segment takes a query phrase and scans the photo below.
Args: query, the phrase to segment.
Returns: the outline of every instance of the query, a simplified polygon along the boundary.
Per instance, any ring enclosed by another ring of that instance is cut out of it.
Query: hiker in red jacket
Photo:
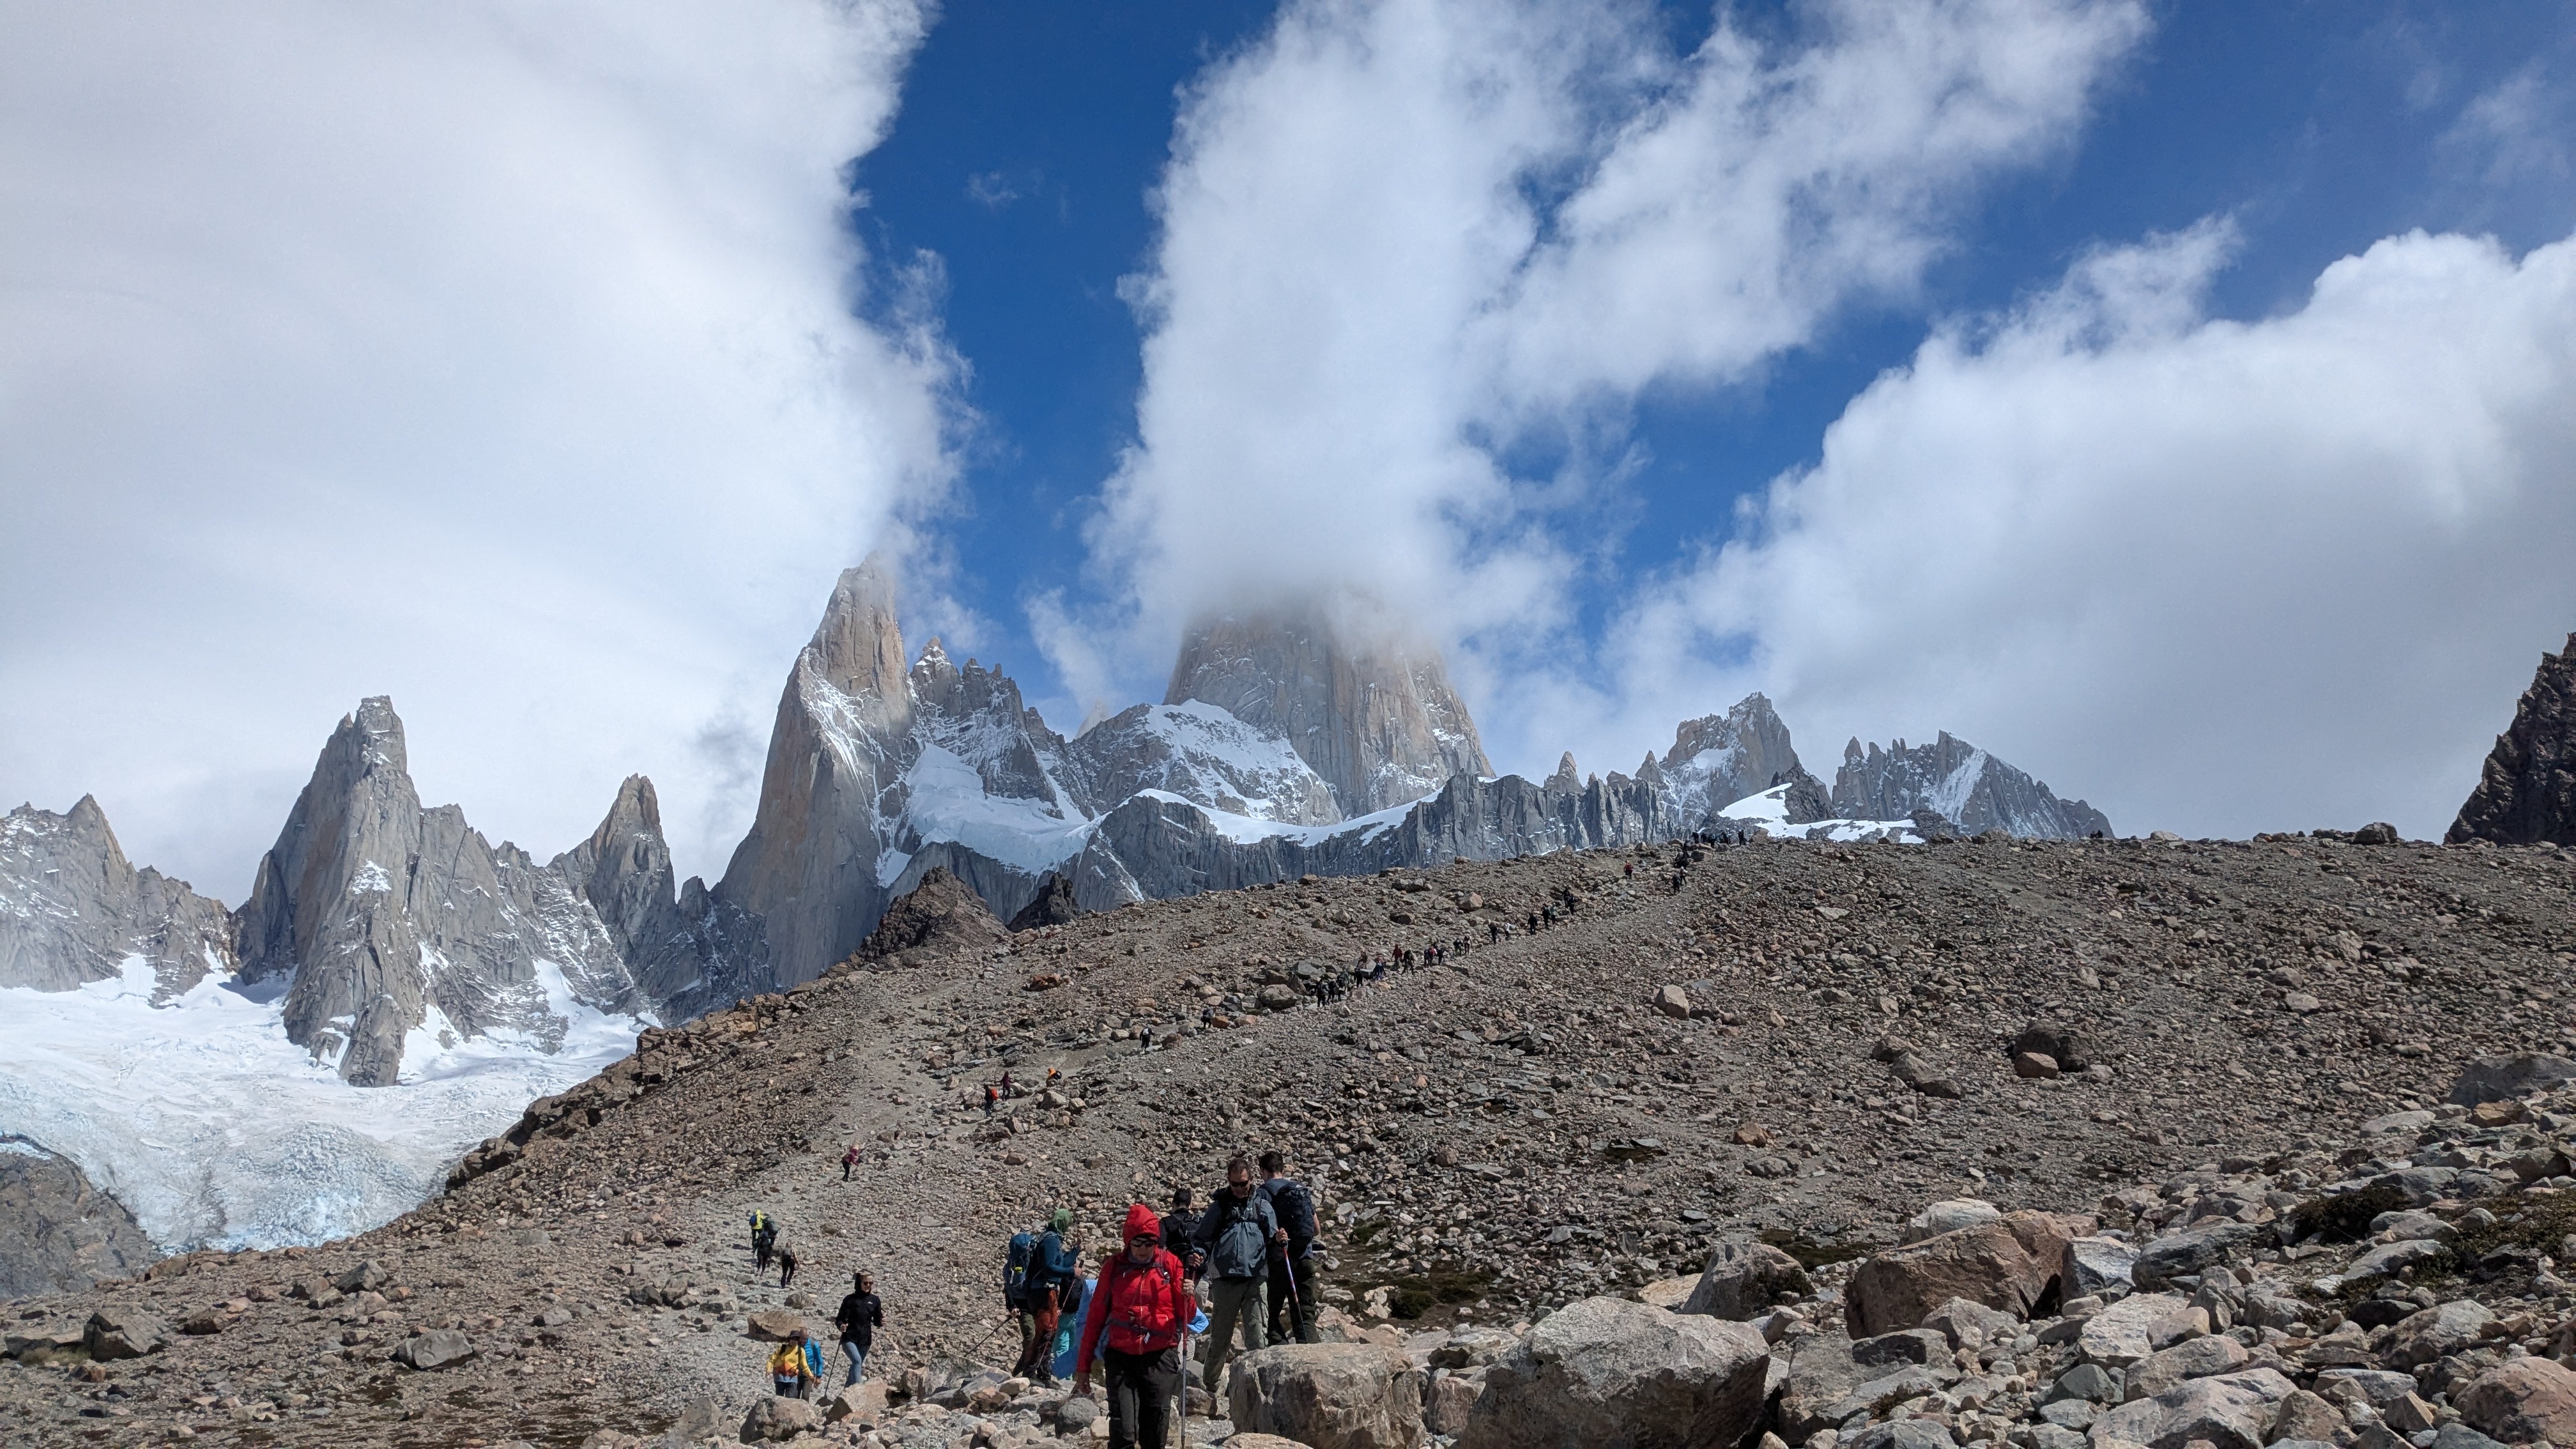
[[[1147,1206],[1134,1203],[1127,1212],[1124,1230],[1127,1251],[1104,1267],[1092,1295],[1077,1351],[1075,1395],[1089,1398],[1091,1366],[1097,1352],[1107,1370],[1110,1449],[1164,1449],[1169,1424],[1168,1405],[1182,1382],[1178,1348],[1183,1327],[1197,1306],[1185,1287],[1180,1261],[1162,1246],[1160,1222]]]

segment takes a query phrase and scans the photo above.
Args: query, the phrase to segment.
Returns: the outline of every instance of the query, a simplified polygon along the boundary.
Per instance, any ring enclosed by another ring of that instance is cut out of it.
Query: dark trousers
[[[1129,1354],[1104,1347],[1101,1354],[1106,1373],[1110,1449],[1165,1449],[1171,1402],[1180,1385],[1181,1369],[1176,1348],[1149,1354]]]
[[[1272,1344],[1289,1343],[1314,1344],[1320,1341],[1315,1326],[1315,1284],[1312,1278],[1312,1258],[1294,1263],[1293,1297],[1290,1276],[1291,1265],[1287,1259],[1274,1257],[1269,1262],[1267,1339]]]
[[[1022,1351],[1013,1371],[1015,1376],[1052,1379],[1053,1346],[1060,1320],[1059,1304],[1054,1288],[1033,1290],[1022,1315],[1023,1341]]]

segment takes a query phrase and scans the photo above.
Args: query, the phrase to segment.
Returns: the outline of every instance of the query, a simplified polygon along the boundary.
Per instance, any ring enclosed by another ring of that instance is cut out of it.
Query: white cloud
[[[628,769],[655,774],[686,866],[716,869],[748,815],[730,739],[742,718],[760,719],[839,567],[882,535],[889,514],[943,486],[950,360],[924,310],[862,295],[842,167],[882,137],[925,16],[911,1],[351,7],[303,1],[90,7],[11,2],[0,10],[0,506],[0,789],[59,808],[95,790],[133,854],[237,897],[334,720],[363,694],[390,691],[409,723],[422,792],[543,853],[585,834]]]
[[[1778,480],[1742,538],[1656,591],[1615,631],[1630,692],[1611,708],[1630,733],[1751,683],[1771,687],[1816,765],[1830,765],[1845,732],[1959,733],[2106,809],[2123,829],[2237,834],[2388,818],[2417,836],[2445,829],[2537,660],[2576,620],[2576,239],[2514,258],[2491,241],[2413,233],[2328,267],[2296,313],[2250,323],[2202,319],[2196,298],[2225,253],[2226,228],[2212,227],[2092,258],[2012,317],[1937,333],[1907,368],[1880,379],[1829,429],[1818,466]]]
[[[1182,616],[1212,602],[1358,590],[1438,636],[1481,638],[1489,659],[1459,661],[1470,679],[1516,670],[1571,620],[1568,585],[1621,525],[1622,412],[1642,387],[1738,382],[1857,302],[1903,296],[1946,241],[1953,210],[1985,178],[2063,149],[2104,73],[2144,32],[2143,8],[2126,0],[1842,0],[1799,7],[1780,36],[1756,36],[1725,19],[1692,54],[1674,54],[1644,6],[1571,0],[1295,0],[1260,43],[1212,69],[1186,98],[1159,198],[1163,234],[1151,270],[1129,290],[1148,326],[1138,436],[1089,535],[1115,600],[1091,629],[1124,628],[1167,645]]]

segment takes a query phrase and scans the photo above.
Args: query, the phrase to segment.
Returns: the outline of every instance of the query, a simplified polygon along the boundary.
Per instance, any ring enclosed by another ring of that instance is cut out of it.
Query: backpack
[[[773,1220],[765,1213],[756,1211],[748,1215],[754,1241],[774,1240],[777,1234],[777,1229]]]
[[[1022,1231],[1013,1235],[1009,1242],[1002,1284],[1005,1305],[1015,1309],[1021,1306],[1037,1264],[1038,1236],[1030,1231]]]
[[[1289,1249],[1292,1254],[1300,1254],[1317,1236],[1317,1222],[1312,1199],[1307,1188],[1293,1179],[1282,1178],[1270,1194],[1277,1226],[1286,1230],[1290,1237]]]

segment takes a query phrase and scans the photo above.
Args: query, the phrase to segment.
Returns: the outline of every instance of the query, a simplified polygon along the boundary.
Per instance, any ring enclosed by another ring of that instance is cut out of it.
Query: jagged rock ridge
[[[2511,726],[2496,742],[2482,769],[2480,782],[2463,805],[2446,838],[2454,843],[2483,839],[2503,844],[2576,844],[2576,633],[2571,635],[2562,653],[2544,655],[2533,681],[2519,699]]]
[[[151,966],[160,998],[186,991],[209,974],[228,975],[233,965],[230,920],[222,901],[196,895],[188,884],[130,864],[95,799],[85,795],[64,815],[23,804],[0,820],[0,986],[59,991],[118,976],[129,958],[139,956]]]
[[[1849,818],[1900,819],[1928,810],[1967,835],[1998,827],[2016,836],[2075,840],[2114,833],[2107,817],[2082,800],[2062,801],[2043,783],[1944,730],[1935,743],[1908,747],[1900,738],[1887,749],[1850,740],[1831,795],[1834,813]]]
[[[562,872],[538,866],[514,845],[490,846],[454,805],[423,809],[408,773],[404,731],[387,698],[373,696],[340,722],[255,879],[251,897],[235,920],[235,948],[243,983],[285,982],[284,1022],[289,1038],[358,1086],[397,1081],[407,1049],[507,1029],[545,1047],[561,1041],[566,1022],[552,1003],[562,995],[609,1013],[644,1009],[618,941]]]
[[[78,1164],[18,1137],[0,1137],[0,1297],[21,1298],[43,1293],[82,1291],[100,1279],[124,1277],[141,1271],[157,1254],[124,1205],[94,1186]]]

